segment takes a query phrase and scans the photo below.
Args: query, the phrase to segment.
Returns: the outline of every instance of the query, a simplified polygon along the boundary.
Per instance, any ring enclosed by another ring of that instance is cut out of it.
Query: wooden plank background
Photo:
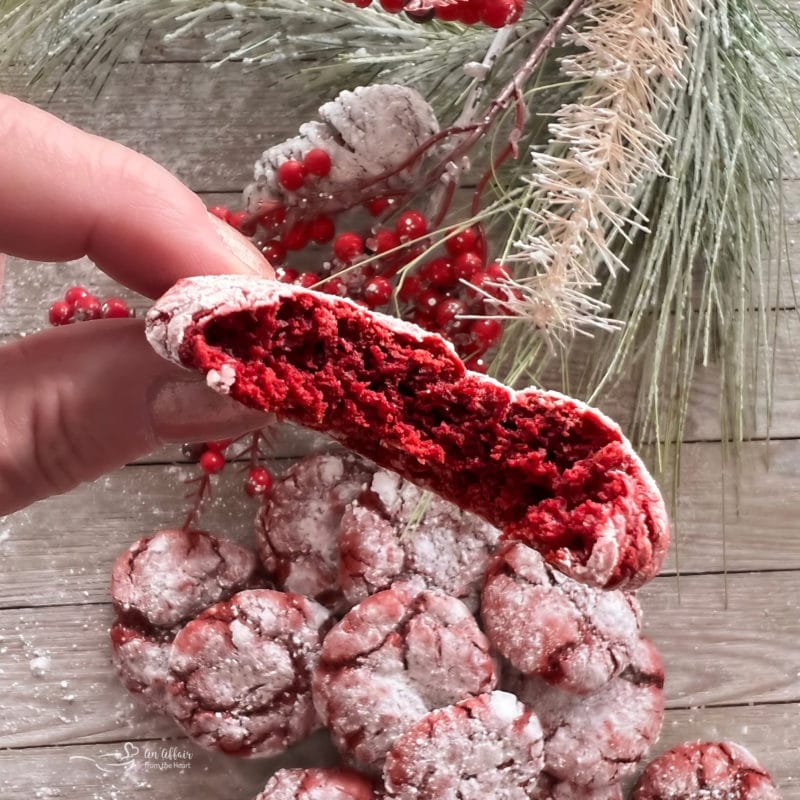
[[[177,448],[168,448],[65,496],[51,498],[0,521],[0,799],[120,800],[128,797],[247,800],[257,792],[272,768],[269,763],[237,761],[208,754],[185,741],[174,726],[143,711],[116,682],[109,667],[106,632],[111,618],[107,586],[110,567],[117,554],[138,537],[180,522],[183,508],[179,481],[194,472]],[[677,544],[662,575],[641,592],[647,631],[663,652],[668,672],[668,714],[656,753],[683,740],[731,738],[752,749],[776,777],[785,800],[800,800],[800,358],[795,349],[800,327],[790,276],[783,277],[778,318],[775,396],[768,444],[766,407],[762,404],[747,422],[753,439],[744,446],[738,476],[723,461],[717,416],[716,376],[712,368],[700,374],[686,433],[677,519]],[[79,83],[30,89],[18,70],[0,77],[0,89],[45,106],[74,124],[132,146],[166,165],[210,204],[234,205],[260,150],[292,133],[307,113],[296,104],[296,84],[265,87],[266,75],[231,62],[213,70],[198,61],[199,39],[164,44],[157,32],[151,32],[137,61],[116,65],[95,100]],[[113,290],[108,280],[85,260],[64,265],[40,265],[11,260],[0,305],[0,343],[42,328],[49,302],[71,283],[82,282],[106,295]],[[240,479],[227,468],[203,526],[243,542],[251,541],[254,507],[236,485]],[[800,160],[790,152],[787,191],[792,256],[800,250]],[[280,471],[297,455],[321,443],[288,430],[276,441],[274,469]],[[317,738],[289,756],[293,763],[306,764],[331,757],[326,741]],[[630,396],[622,389],[604,407],[625,424]],[[142,310],[146,302],[114,287]]]

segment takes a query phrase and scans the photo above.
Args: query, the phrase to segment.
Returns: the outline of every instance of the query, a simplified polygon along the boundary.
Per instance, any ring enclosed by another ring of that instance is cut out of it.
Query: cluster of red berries
[[[393,14],[404,12],[417,21],[426,21],[435,18],[448,22],[456,22],[467,25],[482,23],[493,28],[500,28],[518,21],[524,8],[524,0],[440,0],[430,8],[423,11],[410,10],[406,8],[412,0],[378,0],[381,7],[387,12]],[[346,0],[344,1],[363,9],[371,4],[372,0]]]
[[[233,440],[219,440],[205,443],[200,453],[199,460],[199,465],[204,475],[209,476],[218,474],[223,470],[227,462],[226,451],[233,444]],[[246,493],[251,497],[260,497],[267,494],[271,490],[274,478],[271,473],[266,467],[259,465],[252,465],[248,468],[244,488]]]
[[[89,320],[132,317],[134,313],[125,301],[119,298],[113,297],[101,300],[81,286],[72,286],[66,292],[63,299],[50,304],[48,315],[50,324],[54,326],[62,326],[76,322]]]
[[[428,330],[439,333],[449,339],[470,369],[483,372],[487,366],[484,357],[487,351],[498,344],[503,332],[502,322],[492,315],[492,299],[503,300],[504,292],[495,288],[496,282],[508,279],[510,275],[500,263],[487,263],[485,252],[485,241],[481,228],[474,226],[452,235],[444,244],[447,255],[432,259],[402,278],[398,291],[398,297],[402,304],[403,317]]]

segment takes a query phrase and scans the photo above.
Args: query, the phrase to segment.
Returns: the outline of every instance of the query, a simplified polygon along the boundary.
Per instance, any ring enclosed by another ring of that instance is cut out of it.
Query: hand
[[[145,340],[142,320],[113,318],[51,329],[22,339],[0,349],[0,516],[45,496],[66,491],[170,442],[224,438],[258,427],[265,418],[211,392],[200,379],[158,358]],[[201,201],[167,171],[145,157],[122,146],[78,130],[36,108],[0,94],[0,252],[39,261],[64,261],[87,255],[106,273],[128,287],[155,298],[181,278],[197,274],[256,273],[272,276],[272,270],[256,249],[223,223],[208,215]]]

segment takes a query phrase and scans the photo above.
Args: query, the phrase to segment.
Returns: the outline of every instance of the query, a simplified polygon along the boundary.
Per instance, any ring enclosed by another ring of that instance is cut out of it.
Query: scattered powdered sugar
[[[51,666],[51,660],[49,656],[45,655],[37,655],[29,661],[30,673],[35,677],[42,678],[46,676]]]

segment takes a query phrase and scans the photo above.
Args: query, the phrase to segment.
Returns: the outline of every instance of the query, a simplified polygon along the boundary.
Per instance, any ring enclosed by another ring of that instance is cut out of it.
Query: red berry
[[[372,0],[349,0],[352,4],[359,8],[366,8],[371,4]]]
[[[384,305],[391,299],[392,293],[392,287],[389,281],[385,277],[377,276],[370,279],[366,284],[364,288],[364,299],[369,308],[374,308]]]
[[[481,373],[486,373],[488,365],[485,359],[480,356],[475,356],[465,362],[465,366],[470,370]]]
[[[278,181],[284,188],[290,191],[295,191],[301,188],[305,180],[305,169],[303,163],[296,160],[290,159],[280,165],[278,169]]]
[[[267,230],[283,225],[286,220],[286,211],[285,207],[279,205],[263,213],[259,220],[259,224]]]
[[[515,23],[519,19],[522,9],[522,3],[515,2],[515,0],[483,0],[483,4],[480,16],[481,21],[488,26],[494,28],[501,28],[507,25]]]
[[[398,296],[401,301],[406,302],[410,302],[416,299],[422,291],[423,283],[420,277],[415,275],[406,275],[403,279],[398,291]]]
[[[284,263],[286,258],[286,248],[279,240],[273,239],[265,242],[260,249],[262,253],[270,264],[274,266]]]
[[[103,317],[110,319],[113,318],[126,318],[131,316],[131,312],[127,303],[123,299],[111,297],[106,299],[102,305],[101,310]]]
[[[443,288],[450,288],[454,286],[456,282],[456,276],[453,262],[445,258],[437,258],[429,262],[422,267],[420,271],[422,276],[429,281],[432,286]]]
[[[431,289],[419,293],[416,300],[417,308],[422,312],[430,315],[433,314],[437,306],[443,297],[439,292]]]
[[[90,296],[90,292],[86,288],[79,286],[73,286],[66,291],[64,298],[65,302],[72,308],[74,308],[76,302],[79,300]]]
[[[319,288],[324,292],[329,294],[343,297],[347,295],[347,287],[342,279],[337,277],[333,277],[325,281]]]
[[[455,256],[473,249],[478,241],[479,237],[478,231],[474,228],[470,228],[461,231],[447,239],[445,243],[445,247],[451,256]]]
[[[403,9],[406,3],[406,0],[380,0],[380,4],[383,9],[389,13],[393,14],[400,13]]]
[[[421,213],[414,210],[410,210],[401,214],[396,223],[396,230],[401,242],[419,238],[425,235],[428,230],[428,219]]]
[[[483,261],[478,254],[473,251],[468,251],[460,254],[455,258],[454,265],[455,274],[459,280],[470,280],[474,275],[482,270],[484,266]]]
[[[295,282],[299,285],[305,288],[312,288],[319,282],[320,278],[316,273],[306,272],[300,274],[298,278]]]
[[[371,251],[375,253],[383,253],[393,249],[400,245],[400,241],[398,236],[393,230],[386,228],[381,228],[376,232],[374,236],[366,241]]]
[[[295,223],[285,232],[281,238],[281,242],[286,250],[295,251],[304,249],[308,244],[310,240],[310,223],[301,220]]]
[[[48,316],[50,324],[54,326],[60,326],[68,324],[72,321],[72,316],[73,310],[69,303],[62,301],[56,301],[50,305]]]
[[[225,467],[226,460],[223,454],[217,450],[207,449],[200,455],[199,463],[202,470],[208,475],[217,474]]]
[[[412,314],[411,319],[412,323],[427,330],[431,330],[435,327],[431,316],[421,310],[417,310]]]
[[[227,223],[230,213],[228,209],[224,207],[219,206],[215,206],[208,209],[208,212],[218,218]]]
[[[328,216],[320,216],[311,223],[310,232],[310,238],[315,242],[319,244],[323,244],[332,240],[335,234],[335,222]]]
[[[350,263],[365,252],[365,246],[362,237],[356,233],[352,232],[345,232],[337,236],[333,244],[333,250],[336,257],[341,261],[345,263]]]
[[[379,196],[366,201],[365,206],[371,215],[377,217],[387,210],[394,201],[390,198],[382,196]]]
[[[455,318],[465,312],[465,306],[463,302],[455,298],[445,298],[438,303],[434,310],[433,316],[439,328],[446,331],[452,322],[461,323],[464,322]]]
[[[499,263],[493,262],[486,267],[486,274],[491,280],[498,281],[507,280],[511,277],[510,273],[506,267]]]
[[[436,8],[436,17],[443,21],[451,21],[449,22],[459,21],[461,12],[456,2],[455,4],[444,6],[440,6]]]
[[[273,478],[269,470],[263,467],[254,467],[249,470],[247,480],[245,484],[245,490],[248,495],[252,497],[261,496],[267,494],[273,486]]]
[[[80,298],[75,302],[73,307],[75,320],[84,321],[100,319],[102,316],[102,307],[100,301],[92,295],[88,295]]]
[[[255,233],[256,227],[256,221],[251,219],[249,214],[244,211],[229,213],[228,223],[237,230],[246,236],[251,236]]]
[[[299,272],[293,269],[284,267],[277,270],[275,275],[280,282],[289,283],[295,283],[299,277]]]
[[[470,332],[471,336],[477,345],[483,350],[488,349],[498,342],[502,334],[502,323],[497,318],[481,318],[473,321],[470,327]]]
[[[319,177],[325,177],[330,173],[332,166],[332,162],[331,157],[328,152],[320,148],[312,148],[305,156],[303,160],[303,166],[306,173]]]
[[[233,443],[233,439],[224,439],[222,440],[217,440],[206,442],[204,443],[206,449],[211,450],[222,453]]]

